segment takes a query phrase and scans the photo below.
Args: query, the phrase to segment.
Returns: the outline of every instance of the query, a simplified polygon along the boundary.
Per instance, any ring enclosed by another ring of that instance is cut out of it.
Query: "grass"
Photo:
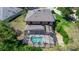
[[[19,29],[20,31],[24,31],[26,23],[24,20],[25,20],[25,14],[24,14],[20,16],[15,19],[11,22],[10,23],[11,27],[13,27],[15,29]]]
[[[66,31],[69,37],[73,39],[75,43],[79,43],[79,30],[76,24],[74,23],[73,23],[69,26],[71,27],[65,27],[65,31]]]

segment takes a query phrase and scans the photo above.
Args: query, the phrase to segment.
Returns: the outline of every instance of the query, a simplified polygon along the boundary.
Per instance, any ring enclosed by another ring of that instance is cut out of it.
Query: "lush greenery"
[[[41,48],[37,48],[26,45],[19,44],[19,41],[17,41],[16,36],[14,31],[8,27],[6,25],[3,21],[0,21],[0,50],[3,51],[38,51],[43,50]]]
[[[13,50],[16,44],[16,37],[14,32],[6,26],[4,22],[0,21],[0,44],[1,42],[0,46],[0,50]]]
[[[76,12],[76,14],[78,17],[79,19],[79,7]]]
[[[63,16],[66,17],[73,13],[72,8],[73,7],[64,7],[66,8],[62,7],[60,7],[57,9],[61,11]]]
[[[79,28],[79,21],[76,21],[75,23],[78,28]]]
[[[63,17],[56,14],[56,28],[57,32],[58,32],[63,36],[63,40],[65,44],[68,44],[69,40],[69,38],[67,34],[64,29],[65,26],[69,26],[69,22],[63,19]]]
[[[62,26],[58,29],[56,30],[63,36],[63,40],[65,44],[68,44],[69,40],[69,38],[67,34],[63,28]]]
[[[39,47],[34,47],[26,45],[20,45],[17,49],[16,51],[41,51],[43,50]]]

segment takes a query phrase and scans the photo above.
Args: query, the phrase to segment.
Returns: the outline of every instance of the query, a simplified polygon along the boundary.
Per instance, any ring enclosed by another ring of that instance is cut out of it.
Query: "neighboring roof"
[[[44,30],[44,27],[41,25],[26,25],[26,30]]]
[[[26,7],[26,9],[31,10],[38,9],[40,7]]]
[[[17,7],[0,7],[0,20],[3,20],[11,16],[15,15],[19,12],[23,10],[22,9]]]
[[[46,21],[51,22],[55,21],[54,18],[54,17],[51,12],[50,9],[45,9],[41,8],[43,9],[37,9],[33,10],[34,13],[28,17],[26,16],[25,22],[26,21]],[[28,12],[27,16],[29,14]]]
[[[2,7],[0,7],[0,20],[2,20],[3,16],[2,18],[3,12],[2,11]]]

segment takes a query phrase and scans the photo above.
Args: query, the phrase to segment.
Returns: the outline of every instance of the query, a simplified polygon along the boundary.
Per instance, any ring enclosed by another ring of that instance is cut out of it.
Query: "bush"
[[[73,7],[64,7],[66,8],[62,7],[60,7],[57,9],[61,11],[63,16],[66,17],[64,16],[68,16],[73,13],[72,8]]]
[[[42,48],[38,47],[34,47],[26,45],[20,45],[17,50],[20,51],[42,51]]]
[[[77,9],[76,14],[78,17],[79,19],[79,7],[78,10]]]
[[[63,36],[63,40],[65,44],[68,44],[69,40],[69,38],[67,34],[64,30],[62,26],[58,29],[56,30]]]

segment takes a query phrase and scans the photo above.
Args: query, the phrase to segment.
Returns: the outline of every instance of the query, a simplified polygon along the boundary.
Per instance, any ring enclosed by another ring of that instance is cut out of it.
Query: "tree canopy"
[[[78,17],[79,19],[79,7],[76,12],[76,14]]]
[[[58,11],[59,9],[61,11],[63,16],[68,16],[73,13],[72,8],[70,7],[64,7],[66,8],[62,7],[58,7]]]

